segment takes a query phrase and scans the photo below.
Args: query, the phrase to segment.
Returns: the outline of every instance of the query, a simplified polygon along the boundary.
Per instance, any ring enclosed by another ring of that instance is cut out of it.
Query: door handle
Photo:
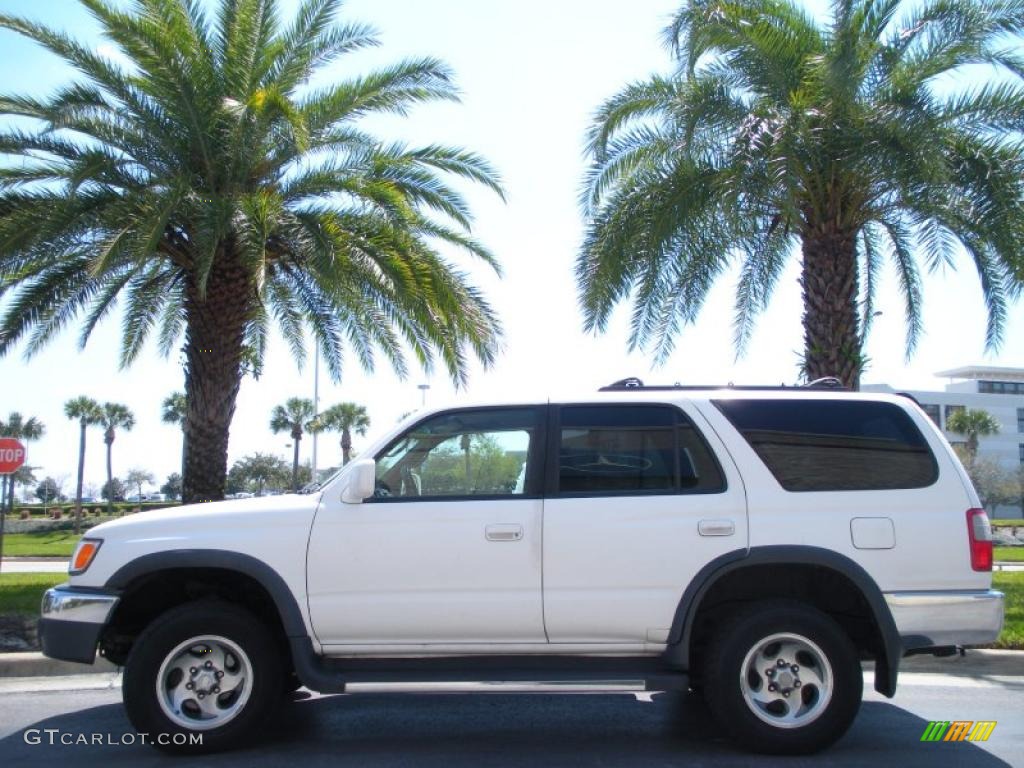
[[[523,537],[523,526],[516,524],[494,524],[486,526],[485,531],[486,539],[490,541],[520,541]]]
[[[699,521],[698,526],[699,535],[704,536],[732,536],[735,532],[735,525],[732,519],[706,519]]]

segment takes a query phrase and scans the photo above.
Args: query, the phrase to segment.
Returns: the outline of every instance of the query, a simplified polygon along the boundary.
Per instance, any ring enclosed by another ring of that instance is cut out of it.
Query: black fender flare
[[[665,658],[673,667],[689,669],[689,650],[694,621],[702,600],[714,584],[725,575],[746,567],[761,565],[809,565],[829,568],[848,578],[862,594],[870,609],[882,640],[882,656],[876,660],[875,689],[890,698],[895,694],[899,664],[904,652],[903,644],[887,603],[877,584],[864,568],[850,558],[831,550],[813,546],[795,545],[770,545],[730,551],[707,563],[697,574],[685,590],[676,609],[669,635]]]
[[[308,633],[303,616],[295,597],[285,581],[278,572],[264,562],[252,556],[227,550],[209,549],[182,549],[156,552],[141,556],[120,567],[106,582],[106,588],[120,593],[139,578],[172,569],[211,568],[239,572],[254,579],[267,591],[274,603],[287,637],[307,637]]]

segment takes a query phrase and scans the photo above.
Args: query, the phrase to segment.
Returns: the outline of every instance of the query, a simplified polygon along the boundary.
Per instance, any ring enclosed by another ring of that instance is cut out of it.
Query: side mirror
[[[341,498],[344,503],[353,504],[359,504],[374,494],[376,481],[376,469],[374,460],[369,458],[356,460],[349,469]]]

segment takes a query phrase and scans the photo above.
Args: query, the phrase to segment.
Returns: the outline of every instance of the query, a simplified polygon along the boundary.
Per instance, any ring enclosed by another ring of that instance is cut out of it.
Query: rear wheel
[[[864,683],[856,649],[840,626],[823,613],[800,603],[785,601],[757,603],[737,613],[714,634],[706,652],[702,678],[705,696],[716,719],[740,744],[754,751],[773,754],[797,754],[815,752],[833,743],[845,733],[859,709]]]
[[[158,617],[136,640],[126,664],[123,683],[123,698],[129,718],[138,731],[148,734],[155,746],[170,752],[205,753],[244,744],[256,734],[282,696],[284,676],[278,646],[268,628],[251,613],[239,607],[209,600],[182,605]]]

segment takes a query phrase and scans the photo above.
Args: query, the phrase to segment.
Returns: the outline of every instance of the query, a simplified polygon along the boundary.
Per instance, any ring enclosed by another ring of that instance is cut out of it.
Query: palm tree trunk
[[[341,446],[343,454],[343,466],[349,463],[351,455],[352,443],[350,430],[348,428],[344,428],[342,432]]]
[[[84,473],[84,460],[86,445],[86,435],[87,425],[83,418],[80,424],[80,440],[76,492],[75,525],[75,534],[77,535],[81,533],[82,500]]]
[[[805,336],[804,373],[809,381],[828,376],[838,377],[848,388],[858,390],[863,363],[857,307],[858,291],[855,233],[840,230],[831,222],[808,228],[802,235],[802,249],[803,257],[801,282],[803,293],[804,312],[803,321]]]
[[[193,275],[189,276],[186,286],[185,312],[187,328],[185,348],[187,409],[184,426],[182,500],[185,504],[223,499],[227,470],[227,453],[230,427],[241,382],[244,336],[251,305],[252,281],[229,242],[218,251],[209,275],[204,297]]]
[[[301,437],[295,437],[293,434],[293,460],[292,483],[292,488],[293,492],[298,492],[298,479],[299,453]]]
[[[114,489],[113,484],[112,461],[112,446],[114,439],[113,428],[109,428],[105,434],[106,452],[107,486],[108,491],[107,496],[107,511],[108,515],[112,515],[113,511]]]

